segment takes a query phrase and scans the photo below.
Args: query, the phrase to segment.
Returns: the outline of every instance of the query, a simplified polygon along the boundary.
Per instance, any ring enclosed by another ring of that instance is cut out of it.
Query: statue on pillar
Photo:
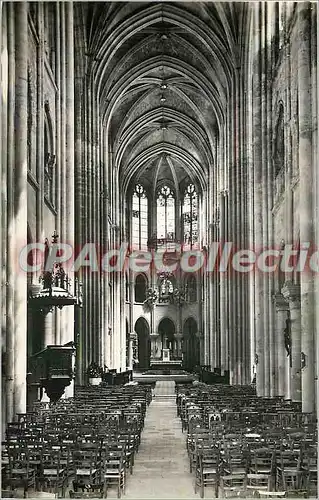
[[[285,348],[287,352],[287,356],[291,356],[291,321],[289,317],[286,320],[286,326],[283,332],[284,334],[284,338]]]

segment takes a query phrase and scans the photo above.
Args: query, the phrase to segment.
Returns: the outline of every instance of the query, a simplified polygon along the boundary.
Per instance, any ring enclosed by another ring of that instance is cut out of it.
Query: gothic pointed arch
[[[134,295],[136,304],[137,303],[143,303],[146,299],[146,294],[148,287],[148,281],[147,277],[143,274],[141,273],[136,276],[135,279]]]
[[[183,327],[183,364],[185,369],[189,371],[193,371],[200,363],[200,346],[199,339],[197,335],[198,330],[198,326],[197,321],[192,317],[190,317],[185,320]]]
[[[131,245],[134,250],[146,249],[149,235],[148,232],[148,206],[149,206],[147,193],[144,187],[141,183],[136,183],[132,195],[132,213],[131,224],[132,230]]]
[[[150,365],[150,335],[149,337],[150,332],[149,325],[147,321],[144,317],[139,317],[136,322],[134,329],[137,335],[138,341],[137,339],[138,347],[137,351],[138,357],[138,368],[140,371],[147,370]]]

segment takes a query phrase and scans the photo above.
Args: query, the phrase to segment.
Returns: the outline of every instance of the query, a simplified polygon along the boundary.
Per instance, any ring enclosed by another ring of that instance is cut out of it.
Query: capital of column
[[[159,337],[159,333],[157,332],[151,332],[150,335],[151,338],[154,338]]]
[[[289,309],[289,305],[286,299],[283,295],[282,293],[275,293],[272,298],[275,305],[277,311],[286,311]]]
[[[135,332],[131,332],[129,335],[129,340],[132,341],[136,340],[137,338],[137,333]]]
[[[300,308],[300,287],[299,285],[288,282],[287,282],[281,290],[282,294],[287,301],[289,301],[289,304],[290,308]]]

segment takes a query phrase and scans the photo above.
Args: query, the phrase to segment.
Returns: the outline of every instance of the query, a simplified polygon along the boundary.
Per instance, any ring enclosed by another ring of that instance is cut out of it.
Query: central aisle
[[[186,448],[186,437],[181,430],[181,420],[176,416],[175,389],[175,382],[156,382],[155,395],[147,411],[144,428],[141,438],[141,444],[135,460],[133,475],[128,478],[125,499],[185,499],[195,498],[193,486],[193,478],[189,471],[189,463]]]

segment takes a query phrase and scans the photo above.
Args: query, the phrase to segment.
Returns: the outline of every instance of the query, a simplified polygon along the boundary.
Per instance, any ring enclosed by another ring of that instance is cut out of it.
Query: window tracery
[[[198,242],[198,196],[194,184],[189,184],[185,189],[183,202],[182,213],[183,232],[184,240],[184,244],[192,246]]]
[[[158,189],[157,194],[157,240],[175,240],[175,193],[169,186],[165,185]]]
[[[148,233],[148,201],[146,192],[144,188],[141,184],[137,184],[134,190],[132,200],[132,244],[135,249],[147,249]]]

